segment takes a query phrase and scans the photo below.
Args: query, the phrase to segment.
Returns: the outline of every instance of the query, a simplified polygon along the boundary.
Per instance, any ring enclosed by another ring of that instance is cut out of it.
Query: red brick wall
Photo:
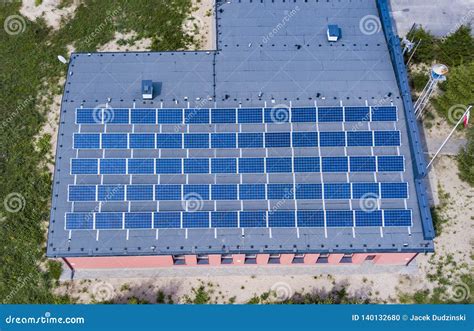
[[[128,256],[124,257],[75,257],[66,259],[71,265],[75,269],[126,268],[146,268],[169,267],[174,265],[172,256]],[[376,257],[371,263],[383,265],[406,265],[416,257],[417,253],[355,253],[352,258],[352,264],[359,264],[363,263],[368,255],[376,255]],[[209,266],[217,266],[221,265],[221,254],[213,254],[209,256]],[[281,254],[280,259],[280,265],[286,265],[291,264],[295,254]],[[306,254],[304,258],[304,265],[311,265],[315,264],[319,254]],[[233,265],[244,265],[245,261],[245,254],[233,254]],[[330,254],[328,260],[330,264],[339,264],[344,254]],[[185,255],[186,266],[197,266],[197,259],[196,255]],[[268,263],[269,254],[257,254],[257,265],[265,265]]]

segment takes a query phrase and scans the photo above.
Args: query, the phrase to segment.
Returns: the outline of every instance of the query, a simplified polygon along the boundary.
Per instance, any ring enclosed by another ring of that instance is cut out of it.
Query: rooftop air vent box
[[[153,85],[151,80],[143,80],[142,83],[142,98],[145,100],[149,100],[153,99]]]
[[[328,25],[327,33],[328,41],[330,42],[334,42],[338,41],[341,37],[342,33],[341,34],[341,30],[338,25]]]

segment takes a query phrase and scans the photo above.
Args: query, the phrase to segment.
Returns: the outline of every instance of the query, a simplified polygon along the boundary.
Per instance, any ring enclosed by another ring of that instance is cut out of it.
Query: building
[[[398,38],[394,35],[387,1],[348,0],[332,1],[235,0],[216,2],[216,51],[182,52],[74,53],[71,58],[62,102],[47,253],[48,257],[61,257],[73,268],[111,268],[152,267],[176,265],[361,263],[368,260],[378,264],[407,264],[419,253],[433,251],[434,232],[424,185],[425,165]],[[328,41],[328,25],[338,25],[341,37],[336,41]]]

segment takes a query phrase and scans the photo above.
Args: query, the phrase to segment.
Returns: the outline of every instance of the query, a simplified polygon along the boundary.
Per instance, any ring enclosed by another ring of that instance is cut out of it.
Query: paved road
[[[459,139],[453,138],[442,148],[441,155],[457,155],[461,148],[465,146],[468,140],[463,138]],[[438,138],[434,139],[432,138],[427,141],[428,150],[424,152],[432,155],[436,153],[436,152],[442,144],[445,138]]]
[[[414,23],[420,24],[437,36],[443,36],[456,30],[459,25],[471,23],[474,21],[474,1],[470,0],[390,0],[393,16],[396,22],[398,34],[403,37],[409,30]]]

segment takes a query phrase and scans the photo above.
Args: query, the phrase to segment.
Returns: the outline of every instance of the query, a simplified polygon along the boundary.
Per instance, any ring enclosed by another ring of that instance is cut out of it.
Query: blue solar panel
[[[96,159],[72,159],[71,162],[71,174],[97,174],[98,172],[98,160]]]
[[[76,109],[76,123],[79,124],[100,124],[100,117],[97,113],[101,110],[91,109],[87,109],[83,108],[85,109]]]
[[[113,124],[129,124],[130,122],[129,113],[129,109],[119,109],[113,108],[115,109],[109,109],[105,111],[106,113],[106,118],[104,119],[106,123]]]
[[[181,174],[182,172],[182,163],[181,159],[156,159],[156,174]]]
[[[153,227],[158,229],[163,228],[180,228],[181,224],[181,213],[177,212],[157,212],[159,213],[154,213],[154,223]]]
[[[128,174],[154,174],[154,159],[129,159],[128,162]]]
[[[154,149],[155,147],[155,134],[130,134],[129,137],[129,148],[134,149],[132,148],[141,149]]]
[[[266,133],[265,136],[265,146],[266,148],[277,147],[291,147],[290,140],[290,133],[282,132],[279,132],[275,133]]]
[[[293,199],[294,195],[293,184],[268,184],[267,187],[267,195],[268,199],[282,200],[289,199]]]
[[[372,131],[351,131],[347,132],[347,146],[373,146],[373,138]]]
[[[296,184],[296,199],[322,199],[322,185],[320,184]]]
[[[378,171],[381,172],[401,172],[405,170],[404,165],[404,160],[403,156],[379,156],[378,158],[377,156],[378,162]]]
[[[237,185],[212,185],[211,188],[212,195],[211,198],[213,200],[237,200]]]
[[[88,230],[93,229],[93,214],[91,213],[67,213],[66,216],[66,222],[65,226],[66,230]]]
[[[269,173],[291,173],[292,171],[292,160],[289,156],[288,158],[267,158],[266,161],[266,172]]]
[[[264,173],[264,159],[262,158],[240,158],[238,159],[239,165],[239,173]]]
[[[326,213],[326,223],[327,227],[352,227],[353,225],[353,212],[349,210],[336,211],[332,210],[327,210]]]
[[[125,213],[125,229],[151,229],[152,227],[152,213]]]
[[[342,122],[343,120],[343,108],[341,107],[319,107],[318,110],[318,121],[321,122]]]
[[[100,162],[100,174],[126,174],[126,159],[101,159]]]
[[[123,225],[123,214],[121,213],[117,213],[109,212],[107,213],[96,213],[95,216],[95,228],[100,230],[103,229],[122,229]]]
[[[265,123],[280,123],[289,122],[290,116],[290,109],[287,107],[276,107],[272,108],[265,108],[264,111],[264,117]]]
[[[268,212],[268,226],[271,227],[295,227],[295,211],[272,211]]]
[[[122,185],[99,185],[98,188],[98,200],[101,201],[124,201],[125,199],[125,187]]]
[[[158,109],[158,123],[161,124],[181,124],[183,121],[183,110],[181,109]]]
[[[238,122],[241,123],[263,123],[263,121],[262,108],[240,108],[236,111],[238,111]]]
[[[402,198],[403,199],[408,198],[408,184],[406,183],[381,183],[381,197],[384,199],[398,198]]]
[[[184,137],[184,148],[209,148],[209,135],[207,134],[185,134]]]
[[[205,124],[209,123],[209,109],[185,109],[185,123],[188,124]]]
[[[385,210],[384,213],[384,225],[389,227],[404,226],[412,226],[412,215],[411,210]]]
[[[319,172],[320,170],[320,158],[318,157],[295,157],[294,160],[294,172]]]
[[[209,159],[185,159],[184,162],[184,173],[188,174],[199,173],[209,173]]]
[[[69,197],[68,195],[68,200],[71,201],[95,201],[96,199],[96,186],[92,185],[85,185],[83,186],[69,186],[68,189]]]
[[[317,147],[318,145],[318,136],[317,132],[293,132],[292,143],[294,148],[295,147]]]
[[[211,225],[212,227],[221,228],[225,228],[232,227],[234,228],[238,226],[238,213],[236,212],[212,212],[211,215]]]
[[[353,156],[351,157],[350,158],[350,171],[353,172],[375,172],[376,170],[376,161],[375,157],[369,156]]]
[[[156,110],[154,109],[148,108],[150,109],[132,109],[131,112],[131,123],[134,124],[156,124]]]
[[[234,133],[212,133],[211,136],[211,147],[214,148],[236,148],[236,134]]]
[[[307,107],[309,108],[292,108],[291,111],[291,121],[294,122],[308,122],[315,123],[316,121],[316,108],[312,107]]]
[[[332,183],[328,184],[324,184],[324,198],[327,199],[350,199],[351,197],[351,188],[349,183]]]
[[[368,211],[356,210],[355,213],[355,220],[356,226],[362,227],[371,226],[382,226],[382,211],[378,210]]]
[[[401,142],[400,137],[400,132],[398,131],[375,131],[374,134],[374,145],[377,146],[400,146]]]
[[[345,107],[344,112],[345,110],[345,121],[348,122],[366,122],[370,120],[370,112],[369,107]]]
[[[182,192],[182,186],[180,185],[156,185],[155,188],[155,200],[181,200]]]
[[[239,133],[238,136],[238,140],[239,148],[263,148],[263,133]]]
[[[397,111],[396,107],[392,106],[384,106],[380,107],[371,107],[372,117],[372,121],[397,121]]]
[[[197,197],[201,199],[202,200],[210,200],[210,192],[209,185],[184,185],[183,191],[183,195],[185,200],[189,200],[190,197]]]
[[[213,109],[211,113],[211,119],[212,123],[236,123],[236,111],[235,107],[230,109]]]
[[[183,145],[182,144],[182,139],[183,139],[181,134],[157,134],[157,148],[165,149],[172,148],[177,149],[181,149]]]
[[[239,198],[242,200],[261,200],[265,199],[265,184],[243,184],[239,186]]]
[[[341,131],[342,132],[320,132],[320,146],[323,147],[342,147],[346,146],[346,143],[345,132]]]
[[[297,226],[300,227],[324,227],[324,211],[320,210],[316,211],[297,211]]]
[[[348,170],[348,161],[347,157],[323,157],[322,160],[322,171],[325,172],[347,172]]]
[[[369,197],[373,197],[374,198],[379,197],[379,184],[377,183],[352,183],[352,197],[353,199],[357,199]]]
[[[244,228],[247,227],[266,227],[266,212],[264,211],[242,211],[239,216],[240,218],[240,227]]]
[[[237,160],[234,158],[215,158],[211,160],[211,173],[237,173]]]
[[[127,201],[153,201],[153,185],[128,185],[127,188]]]
[[[127,134],[117,134],[105,133],[103,134],[102,135],[102,148],[107,149],[127,149],[128,147],[128,139]]]
[[[75,135],[74,133],[74,148],[77,149],[96,149],[100,148],[100,134],[80,134],[76,133]]]
[[[186,228],[208,228],[209,226],[209,213],[207,212],[184,212],[183,215],[183,227]]]

